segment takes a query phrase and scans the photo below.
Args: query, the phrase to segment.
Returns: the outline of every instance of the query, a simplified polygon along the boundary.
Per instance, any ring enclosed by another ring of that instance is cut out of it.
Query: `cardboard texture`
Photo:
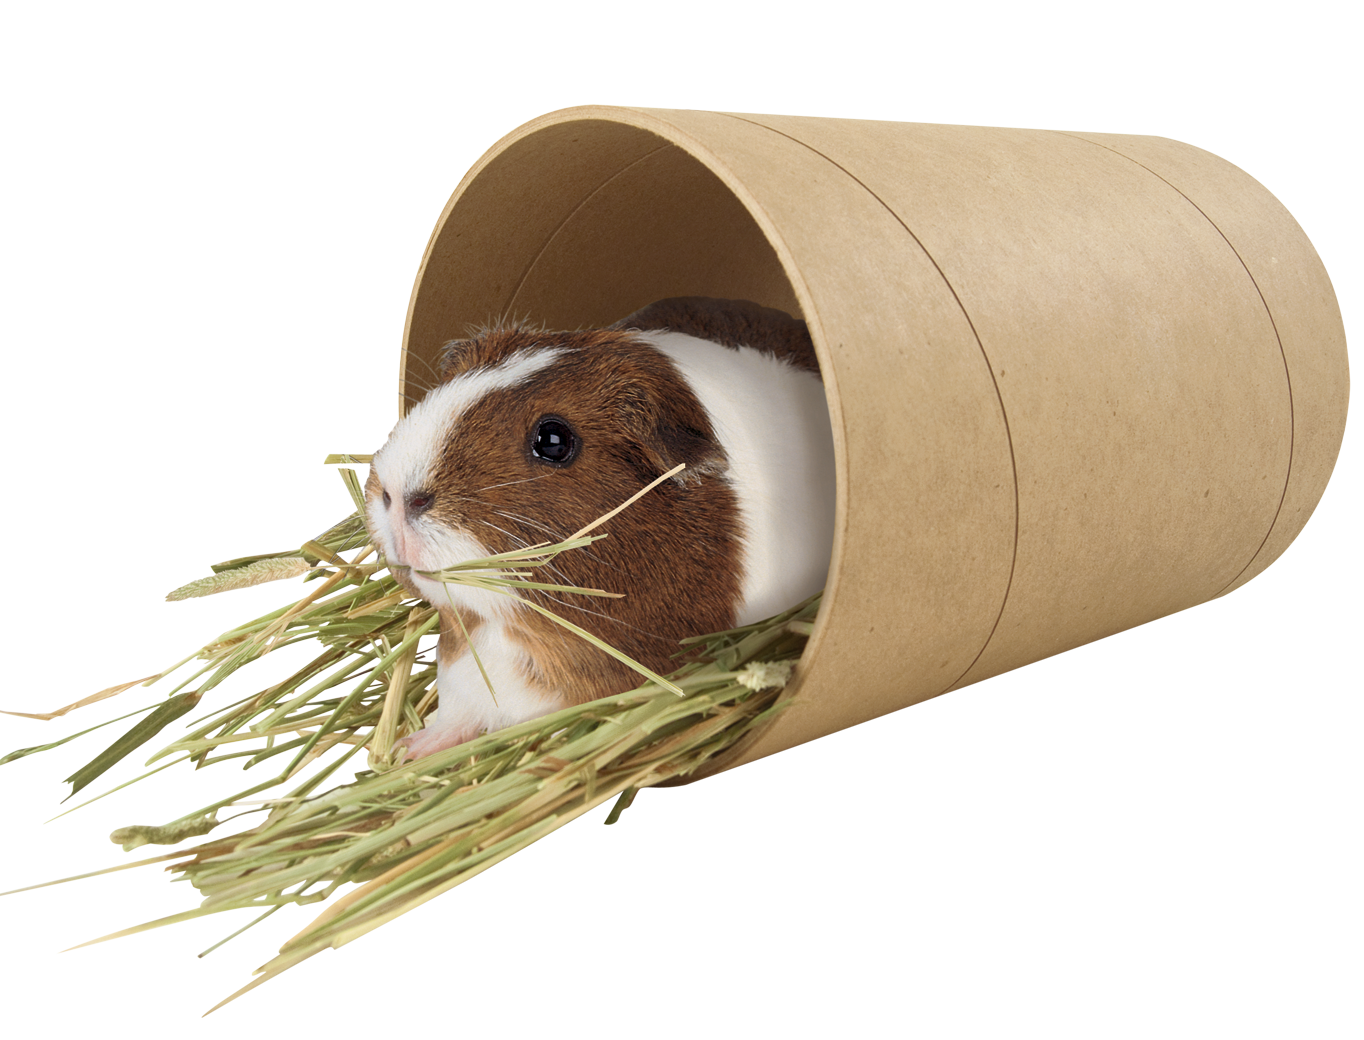
[[[473,326],[510,316],[561,329],[607,324],[656,299],[687,294],[750,299],[806,318],[823,367],[838,461],[838,520],[829,581],[819,620],[781,716],[710,771],[738,765],[1227,593],[1269,565],[1300,531],[1326,486],[1343,434],[1349,386],[1343,328],[1330,281],[1308,239],[1280,203],[1245,172],[1198,148],[1162,138],[701,112],[586,107],[543,115],[497,143],[461,182],[434,231],[412,295],[402,359],[399,403],[424,393],[440,346]]]

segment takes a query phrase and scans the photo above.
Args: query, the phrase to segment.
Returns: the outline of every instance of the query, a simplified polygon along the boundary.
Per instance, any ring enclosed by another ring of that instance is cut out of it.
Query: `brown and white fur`
[[[559,556],[547,581],[624,593],[621,599],[539,595],[546,606],[655,670],[670,671],[680,638],[750,623],[786,609],[824,587],[834,523],[834,459],[828,413],[812,345],[803,322],[748,302],[679,297],[649,306],[608,328],[571,332],[499,327],[444,347],[440,383],[400,421],[374,459],[366,488],[368,528],[399,581],[439,609],[438,711],[426,728],[406,739],[413,756],[425,755],[493,730],[636,686],[637,674],[529,608],[519,599],[437,582],[419,573],[567,536],[609,511],[680,461],[688,466],[603,526],[609,538]],[[566,464],[537,456],[535,438],[546,418],[566,424],[576,438],[576,452]],[[466,630],[489,677],[485,683],[463,634]]]

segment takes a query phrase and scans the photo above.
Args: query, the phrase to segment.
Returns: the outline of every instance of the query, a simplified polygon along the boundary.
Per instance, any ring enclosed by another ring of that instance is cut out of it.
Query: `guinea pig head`
[[[553,333],[502,327],[444,347],[442,381],[400,421],[374,460],[366,488],[367,526],[400,582],[438,607],[454,606],[482,617],[509,617],[522,608],[515,599],[437,582],[418,573],[566,537],[603,515],[680,462],[688,467],[605,524],[606,539],[559,556],[543,580],[622,593],[622,599],[543,595],[543,604],[647,664],[665,664],[680,637],[731,627],[741,588],[742,535],[737,499],[726,478],[727,461],[705,409],[667,356],[624,330]]]

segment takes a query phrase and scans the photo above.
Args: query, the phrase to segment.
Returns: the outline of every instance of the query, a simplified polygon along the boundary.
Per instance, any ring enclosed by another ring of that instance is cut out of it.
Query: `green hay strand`
[[[203,897],[199,907],[104,936],[93,943],[229,910],[253,909],[253,921],[203,952],[210,952],[288,904],[332,903],[229,1001],[326,948],[343,946],[467,880],[600,804],[616,800],[606,822],[614,825],[641,789],[700,770],[763,726],[785,705],[780,695],[812,629],[819,597],[760,624],[687,640],[678,652],[685,663],[667,676],[654,673],[534,601],[538,593],[613,595],[534,581],[535,570],[606,535],[588,535],[595,524],[556,544],[536,546],[446,568],[431,577],[513,596],[635,669],[645,680],[638,688],[513,726],[409,763],[393,752],[398,739],[419,729],[435,707],[433,639],[439,616],[430,605],[411,596],[373,555],[358,511],[294,551],[237,558],[212,567],[216,577],[235,582],[287,568],[322,583],[304,598],[224,633],[170,671],[196,660],[202,665],[159,702],[121,717],[145,716],[68,779],[74,795],[195,709],[210,692],[280,646],[311,643],[317,654],[287,678],[211,711],[149,757],[172,760],[114,788],[113,792],[184,762],[196,768],[234,760],[247,769],[273,762],[271,776],[164,824],[121,827],[111,837],[126,849],[209,836],[195,846],[79,878],[170,860],[174,878],[188,880]],[[370,764],[346,782],[325,788],[363,750]],[[359,511],[364,494],[353,470],[342,468],[342,480]],[[58,746],[100,726],[48,744],[11,752],[0,763]],[[362,456],[331,456],[329,463],[361,462]],[[238,821],[234,834],[217,834],[229,820]]]

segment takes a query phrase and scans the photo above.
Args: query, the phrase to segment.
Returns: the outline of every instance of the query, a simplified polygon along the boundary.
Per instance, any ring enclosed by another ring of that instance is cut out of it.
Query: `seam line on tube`
[[[899,224],[929,260],[952,295],[976,342],[991,379],[1005,429],[1013,478],[1014,508],[1013,542],[1009,573],[999,609],[989,632],[976,655],[956,679],[942,688],[939,694],[952,690],[975,666],[991,642],[1001,620],[1010,595],[1017,562],[1019,533],[1019,515],[1020,511],[1017,467],[1008,416],[993,368],[974,324],[963,302],[938,262],[895,210],[863,181],[841,164],[808,143],[760,122],[730,113],[723,114],[780,135],[814,153],[859,185],[870,196]]]
[[[1257,281],[1239,251],[1217,224],[1194,200],[1173,183],[1143,163],[1108,145],[1072,133],[1052,131],[1104,149],[1140,167],[1164,183],[1188,202],[1222,238],[1243,268],[1261,301],[1275,336],[1284,370],[1288,393],[1290,428],[1289,457],[1279,500],[1269,526],[1263,538],[1243,567],[1211,599],[1223,595],[1237,583],[1262,552],[1277,524],[1286,496],[1292,473],[1295,447],[1295,412],[1290,368],[1273,313]]]
[[[665,143],[637,158],[610,175],[581,199],[563,218],[549,234],[525,268],[508,298],[504,315],[509,313],[534,268],[564,228],[577,214],[584,207],[616,179],[659,152],[677,146],[669,142]]]

